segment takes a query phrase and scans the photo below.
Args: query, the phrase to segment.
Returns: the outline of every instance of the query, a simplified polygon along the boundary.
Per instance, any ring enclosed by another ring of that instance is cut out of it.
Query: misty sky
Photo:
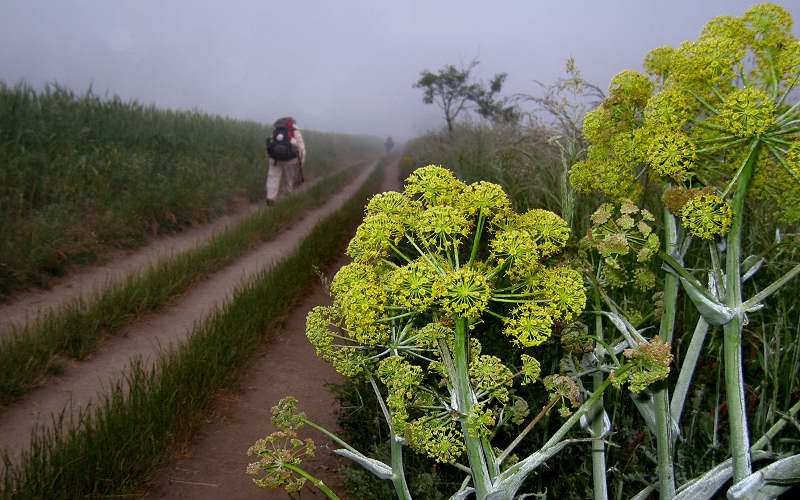
[[[538,92],[534,81],[552,82],[563,75],[565,59],[573,55],[585,78],[605,89],[614,74],[625,69],[640,69],[644,55],[653,48],[697,39],[703,24],[717,15],[739,15],[758,2],[733,0],[594,0],[510,0],[368,1],[346,0],[255,1],[153,0],[1,0],[0,5],[0,80],[11,85],[23,80],[38,88],[53,80],[81,93],[92,85],[94,92],[169,108],[192,109],[269,123],[281,115],[292,114],[303,129],[363,133],[406,139],[443,126],[440,109],[422,103],[422,90],[412,88],[423,68],[435,71],[447,64],[467,64],[474,58],[481,60],[475,75],[486,82],[497,72],[509,73],[504,94]],[[777,2],[790,11],[795,22],[794,34],[800,37],[800,0]]]

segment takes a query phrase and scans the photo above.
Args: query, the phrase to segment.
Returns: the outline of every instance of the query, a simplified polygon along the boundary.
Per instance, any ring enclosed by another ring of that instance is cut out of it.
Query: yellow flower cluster
[[[391,411],[393,431],[399,435],[403,435],[409,418],[408,406],[415,396],[417,390],[423,379],[423,374],[420,366],[410,364],[401,356],[394,356],[383,359],[379,364],[377,373],[380,379],[388,389],[389,393],[386,402]]]
[[[538,360],[533,357],[526,354],[521,355],[523,378],[521,385],[527,385],[528,383],[532,383],[536,381],[541,373],[541,366]]]
[[[638,172],[645,166],[656,176],[688,188],[716,187],[721,193],[735,183],[747,154],[760,155],[754,175],[755,194],[763,198],[770,197],[779,205],[779,218],[790,222],[800,218],[800,180],[792,173],[788,156],[798,138],[796,123],[800,120],[800,110],[789,103],[800,67],[800,43],[791,32],[792,20],[784,8],[773,4],[755,5],[740,17],[721,16],[705,25],[699,40],[683,42],[679,47],[657,47],[645,57],[644,67],[654,80],[630,71],[621,72],[611,81],[608,97],[597,110],[588,113],[584,121],[584,135],[590,143],[586,159],[575,163],[570,170],[570,180],[575,189],[582,191],[600,190],[614,200],[626,197],[636,200],[640,193]],[[770,161],[760,161],[769,155]]]
[[[491,294],[490,282],[484,274],[467,267],[463,267],[448,274],[434,285],[434,292],[440,301],[443,310],[454,316],[461,316],[469,320],[476,320],[486,310]]]
[[[435,299],[433,287],[439,278],[436,269],[423,259],[418,259],[405,266],[399,267],[389,273],[387,285],[390,293],[390,298],[393,303],[401,307],[413,310],[424,310],[431,306]]]
[[[429,165],[413,171],[407,179],[404,193],[408,199],[418,199],[427,207],[442,205],[456,206],[463,192],[467,189],[466,185],[455,178],[449,170],[433,165]]]
[[[530,275],[526,283],[526,290],[529,296],[541,303],[550,316],[557,321],[568,321],[579,315],[585,307],[586,301],[582,276],[578,271],[565,267],[546,268],[542,267],[534,274]]]
[[[495,419],[493,411],[485,405],[479,405],[474,407],[467,419],[467,425],[468,431],[471,436],[476,438],[490,436],[495,423]]]
[[[406,429],[405,438],[408,445],[421,452],[440,463],[451,463],[456,462],[466,449],[463,443],[463,435],[457,428],[454,420],[444,421],[437,419],[418,419],[409,423]]]
[[[676,50],[670,63],[670,78],[679,86],[687,90],[700,93],[704,95],[710,94],[710,87],[728,88],[739,72],[741,62],[745,55],[745,51],[739,42],[734,39],[722,37],[706,37],[694,42],[685,42]]]
[[[646,55],[643,65],[648,74],[659,79],[662,82],[669,77],[671,62],[675,52],[674,48],[667,46],[663,46],[652,50]]]
[[[662,176],[667,176],[680,179],[684,173],[693,169],[695,157],[694,146],[690,138],[683,133],[669,132],[664,132],[657,135],[650,141],[647,158],[649,166]]]
[[[505,325],[504,332],[516,344],[525,347],[533,347],[539,345],[548,339],[552,332],[553,323],[553,318],[547,308],[531,303],[525,303],[514,309],[511,313],[504,321]]]
[[[700,194],[684,204],[681,210],[681,219],[683,224],[691,234],[699,238],[710,239],[725,234],[730,226],[732,219],[732,211],[727,202],[715,194]]]
[[[723,125],[735,135],[742,137],[759,136],[772,126],[775,120],[774,113],[774,104],[769,97],[762,90],[755,88],[745,88],[732,90],[725,98],[720,106],[720,117]]]
[[[484,181],[479,181],[469,185],[463,194],[461,207],[467,214],[471,216],[482,211],[484,216],[493,220],[496,217],[506,215],[511,209],[511,203],[501,186],[496,184]]]
[[[456,207],[444,205],[436,205],[422,211],[413,223],[413,227],[423,244],[440,249],[444,249],[449,245],[461,243],[468,235],[470,230],[466,214]]]
[[[469,376],[473,386],[480,397],[480,393],[485,393],[502,404],[508,403],[509,397],[509,390],[513,381],[512,371],[496,356],[486,355],[482,355],[476,358],[473,358],[469,366]]]

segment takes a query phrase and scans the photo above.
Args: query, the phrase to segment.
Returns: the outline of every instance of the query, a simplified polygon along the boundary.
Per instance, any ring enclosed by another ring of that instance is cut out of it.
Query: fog
[[[473,74],[486,82],[496,73],[508,72],[503,95],[539,92],[535,81],[549,83],[564,75],[565,60],[572,55],[585,78],[605,89],[613,75],[624,69],[640,70],[644,55],[655,47],[697,39],[703,24],[717,15],[739,15],[756,3],[734,0],[606,1],[474,1],[470,0],[336,1],[206,1],[168,0],[104,1],[74,0],[5,0],[0,7],[0,79],[10,86],[24,80],[39,89],[47,82],[58,82],[81,94],[91,86],[93,92],[166,108],[192,109],[265,123],[291,113],[303,129],[395,136],[400,141],[443,126],[442,114],[435,105],[422,104],[422,89],[411,88],[424,68],[435,71],[447,64],[466,65],[475,58],[481,62]],[[800,22],[800,1],[780,3]]]

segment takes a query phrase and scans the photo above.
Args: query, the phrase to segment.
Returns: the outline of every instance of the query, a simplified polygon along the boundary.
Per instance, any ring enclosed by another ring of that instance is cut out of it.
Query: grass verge
[[[235,383],[252,361],[258,345],[265,341],[291,308],[305,296],[316,278],[315,267],[327,266],[343,249],[363,215],[362,209],[368,196],[378,190],[384,169],[380,168],[373,172],[358,192],[347,201],[341,209],[320,222],[295,251],[236,292],[232,301],[213,313],[193,331],[186,343],[162,353],[154,368],[146,369],[137,361],[132,362],[126,376],[112,385],[97,408],[85,410],[72,422],[62,416],[54,419],[52,428],[34,432],[29,451],[24,453],[20,463],[12,466],[7,455],[3,457],[6,467],[3,474],[1,498],[83,498],[87,496],[133,494],[140,490],[178,444],[188,439],[212,404],[219,390]]]
[[[7,405],[39,383],[48,373],[60,371],[56,358],[58,354],[81,358],[93,351],[104,337],[116,334],[143,314],[157,310],[185,291],[194,283],[218,270],[262,242],[268,240],[303,216],[308,210],[322,203],[354,178],[361,166],[354,165],[316,184],[302,193],[279,201],[269,210],[261,211],[247,218],[235,227],[216,236],[206,243],[180,255],[164,260],[142,272],[135,273],[119,283],[110,285],[87,300],[77,299],[59,309],[50,311],[19,330],[14,330],[0,342],[0,405]]]

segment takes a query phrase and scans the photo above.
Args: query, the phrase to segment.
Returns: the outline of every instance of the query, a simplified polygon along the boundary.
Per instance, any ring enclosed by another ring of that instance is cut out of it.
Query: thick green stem
[[[291,470],[303,477],[313,484],[328,497],[333,500],[339,500],[339,497],[322,481],[311,475],[304,470],[291,464],[283,464],[286,468]]]
[[[453,352],[456,372],[456,399],[458,406],[457,410],[461,415],[460,419],[472,475],[475,490],[477,498],[485,498],[488,492],[492,482],[489,474],[486,457],[484,455],[480,437],[469,429],[468,419],[472,411],[474,402],[473,393],[469,380],[467,357],[467,327],[465,318],[460,317],[455,320],[455,348]]]
[[[409,492],[404,472],[402,453],[403,444],[395,438],[394,431],[391,434],[391,451],[392,473],[392,479],[398,499],[405,500],[411,500],[412,496]]]
[[[672,499],[675,495],[673,456],[672,419],[670,411],[668,384],[663,382],[658,384],[654,394],[656,416],[658,472],[660,499]],[[671,273],[666,273],[664,280],[664,308],[661,320],[659,334],[664,342],[671,342],[673,337],[674,325],[679,284],[679,278]],[[664,234],[665,254],[674,256],[678,246],[677,237],[677,224],[674,216],[665,206],[664,211],[664,219],[665,227]]]
[[[698,321],[682,364],[678,379],[673,392],[670,408],[672,418],[679,422],[683,411],[685,402],[694,372],[703,347],[705,338],[709,329],[709,325],[701,315]]]
[[[596,500],[606,500],[608,496],[606,475],[605,444],[602,437],[603,429],[603,415],[604,407],[603,398],[601,394],[595,401],[591,409],[592,421],[592,430],[593,438],[591,447],[592,451],[593,485],[593,498]],[[604,381],[603,373],[599,372],[592,376],[593,386],[593,391],[598,392],[602,386]],[[598,340],[602,341],[603,337],[602,315],[596,315],[595,322],[595,333]],[[599,294],[595,288],[595,309],[599,311],[601,307]],[[606,345],[606,351],[611,352],[608,347]]]
[[[742,360],[741,335],[744,320],[743,313],[739,312],[731,321],[724,325],[724,367],[730,430],[731,450],[734,466],[734,483],[739,482],[752,473],[748,427],[746,419],[745,394]],[[740,264],[744,209],[744,203],[753,169],[758,157],[760,141],[756,139],[740,175],[732,201],[733,218],[727,240],[726,267],[726,305],[737,309],[742,303],[741,274]]]
[[[495,452],[492,447],[490,440],[485,436],[481,436],[481,443],[483,451],[484,456],[486,460],[490,478],[498,477],[500,470],[496,456]]]
[[[654,394],[655,409],[656,413],[657,436],[657,452],[659,487],[659,499],[673,499],[676,493],[674,478],[672,438],[670,415],[669,395],[666,382],[660,382]]]

